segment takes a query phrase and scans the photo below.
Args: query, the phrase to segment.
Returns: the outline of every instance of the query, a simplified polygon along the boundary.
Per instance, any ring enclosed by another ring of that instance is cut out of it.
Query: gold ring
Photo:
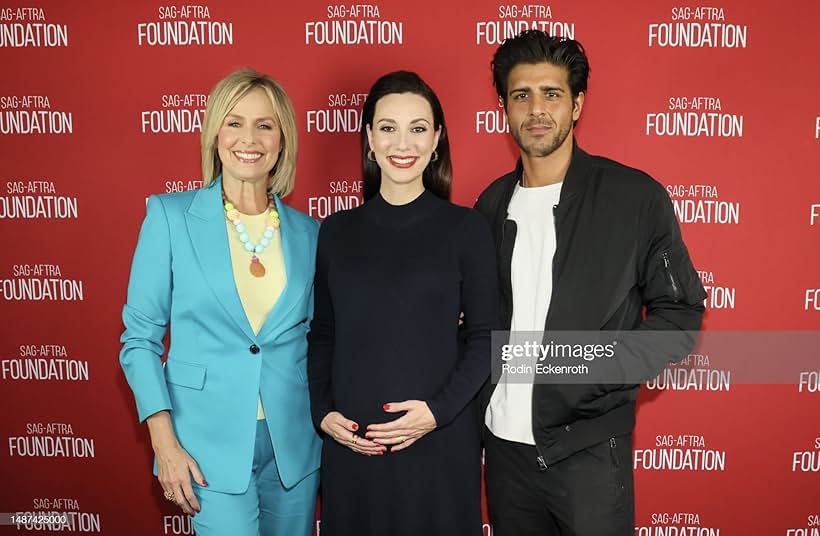
[[[403,443],[405,442],[407,438],[404,436],[398,436],[397,439],[400,442],[398,443]]]
[[[356,445],[357,443],[357,437],[354,432],[351,440],[353,445]]]
[[[166,499],[170,501],[175,501],[175,495],[173,491],[165,491],[164,494],[165,499]]]

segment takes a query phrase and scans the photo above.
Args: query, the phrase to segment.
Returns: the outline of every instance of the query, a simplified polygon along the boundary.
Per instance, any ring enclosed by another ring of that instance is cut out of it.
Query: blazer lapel
[[[280,229],[286,276],[286,285],[274,307],[268,315],[258,334],[260,340],[272,336],[299,301],[308,286],[305,275],[313,272],[306,266],[310,257],[304,249],[307,242],[306,237],[306,230],[296,224],[289,217],[289,209],[275,196],[276,207],[280,217]]]
[[[238,328],[252,340],[256,339],[245,314],[236,287],[230,254],[227,231],[222,205],[221,190],[221,180],[217,180],[210,187],[199,190],[185,215],[186,223],[196,257],[208,285],[215,295],[219,303]]]

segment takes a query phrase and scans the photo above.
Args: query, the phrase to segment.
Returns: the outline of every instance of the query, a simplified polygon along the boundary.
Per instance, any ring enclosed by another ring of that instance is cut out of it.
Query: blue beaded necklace
[[[245,250],[251,253],[251,259],[249,269],[250,273],[255,277],[259,278],[264,277],[266,270],[258,256],[270,245],[274,235],[280,227],[280,222],[279,215],[276,209],[274,198],[272,194],[269,196],[267,224],[263,236],[259,239],[258,243],[254,243],[248,234],[246,226],[241,222],[240,213],[235,207],[227,198],[223,189],[222,196],[226,218],[233,224],[239,239],[243,244]]]

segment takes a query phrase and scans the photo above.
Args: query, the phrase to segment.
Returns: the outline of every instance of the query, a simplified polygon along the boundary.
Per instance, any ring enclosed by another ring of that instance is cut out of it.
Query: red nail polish
[[[390,404],[384,404],[383,407],[384,410],[386,411],[390,410]]]
[[[359,427],[358,426],[356,423],[353,423],[351,426],[354,431],[358,430]]]
[[[203,479],[203,485],[207,487],[209,485],[207,481]]]

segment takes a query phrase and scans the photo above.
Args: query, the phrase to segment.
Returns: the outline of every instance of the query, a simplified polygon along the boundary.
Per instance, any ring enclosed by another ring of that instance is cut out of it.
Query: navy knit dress
[[[321,471],[321,536],[481,536],[479,419],[473,399],[490,372],[490,332],[498,323],[496,259],[491,234],[484,219],[473,210],[451,204],[426,191],[408,205],[392,206],[378,195],[357,208],[330,216],[320,229],[315,287],[315,310],[309,338],[308,366],[313,416],[317,425],[333,409],[358,423],[363,436],[368,424],[387,422],[403,415],[384,413],[382,404],[413,399],[427,401],[439,427],[404,450],[375,457],[358,454],[325,435]],[[459,313],[464,312],[463,345],[459,346]]]

